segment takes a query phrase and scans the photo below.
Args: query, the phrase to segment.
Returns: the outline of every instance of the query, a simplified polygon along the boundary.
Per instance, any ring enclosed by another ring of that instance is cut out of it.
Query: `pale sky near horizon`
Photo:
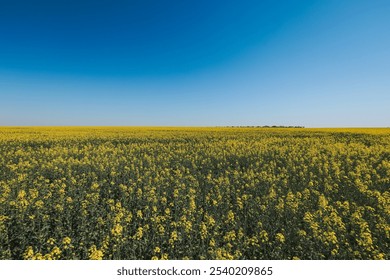
[[[277,125],[299,125],[309,127],[390,127],[390,1],[333,0],[325,1],[264,1],[252,0],[230,1],[154,1],[64,0],[54,1],[0,0],[0,126],[48,125],[183,126]]]

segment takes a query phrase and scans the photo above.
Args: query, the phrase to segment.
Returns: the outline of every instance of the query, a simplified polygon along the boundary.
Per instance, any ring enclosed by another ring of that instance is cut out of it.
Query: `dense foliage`
[[[0,259],[390,259],[390,129],[217,128],[97,128],[0,128]]]

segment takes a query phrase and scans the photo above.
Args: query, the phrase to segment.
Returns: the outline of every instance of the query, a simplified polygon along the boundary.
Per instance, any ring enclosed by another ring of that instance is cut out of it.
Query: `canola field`
[[[2,127],[0,131],[0,259],[262,259],[390,259],[390,129],[218,128],[86,127]]]

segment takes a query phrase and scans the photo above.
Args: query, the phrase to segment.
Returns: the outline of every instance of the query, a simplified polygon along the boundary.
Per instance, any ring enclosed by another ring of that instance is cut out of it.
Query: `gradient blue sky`
[[[60,0],[54,1],[0,0],[0,125],[125,125],[188,126],[259,125],[303,125],[309,127],[378,127],[390,125],[390,1],[329,0],[313,1],[218,1],[198,1],[106,0]]]

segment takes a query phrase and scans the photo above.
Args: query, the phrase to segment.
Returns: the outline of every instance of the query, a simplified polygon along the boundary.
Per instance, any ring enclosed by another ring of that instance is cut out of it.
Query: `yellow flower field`
[[[2,127],[0,131],[0,259],[280,259],[390,259],[390,129],[219,128],[87,127]]]

